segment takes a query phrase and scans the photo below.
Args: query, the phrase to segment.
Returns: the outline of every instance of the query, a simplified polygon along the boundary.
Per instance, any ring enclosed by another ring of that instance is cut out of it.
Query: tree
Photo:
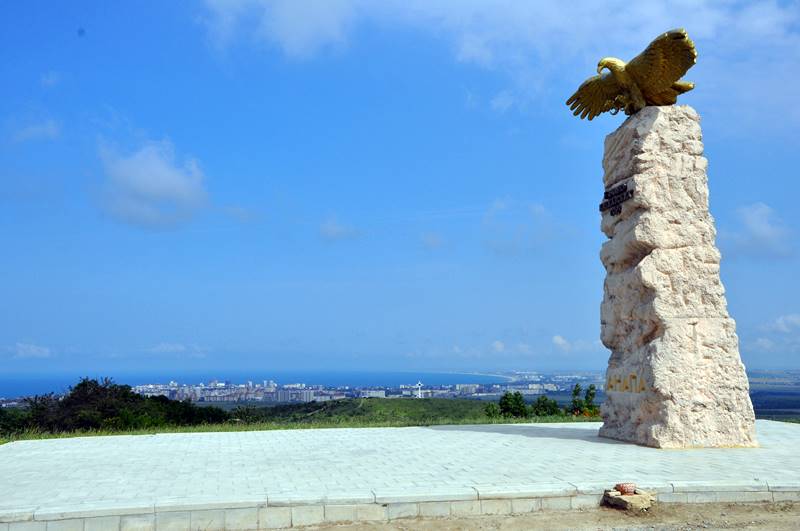
[[[175,401],[163,396],[147,397],[134,393],[130,386],[116,384],[110,379],[99,380],[83,378],[61,399],[52,394],[29,398],[24,401],[27,408],[26,427],[47,432],[66,432],[80,430],[96,430],[100,429],[119,430],[226,422],[231,416],[222,409],[214,407],[200,407],[188,402]]]
[[[0,407],[0,435],[5,434],[12,434],[24,431],[28,421],[27,411],[23,410],[20,408],[6,408]]]
[[[596,396],[596,387],[593,383],[587,389],[585,394],[584,403],[584,413],[588,415],[593,416],[597,415],[599,409],[594,403]]]
[[[501,416],[500,410],[497,404],[491,402],[484,405],[484,410],[487,417],[492,418],[497,418]]]
[[[561,414],[562,411],[555,400],[551,399],[544,395],[540,395],[532,406],[532,412],[534,416],[553,416]]]
[[[523,396],[519,391],[511,392],[506,391],[499,401],[499,409],[501,414],[506,417],[522,418],[528,416],[528,411]]]
[[[579,415],[583,414],[584,409],[585,405],[584,400],[581,398],[582,388],[580,384],[576,383],[572,391],[572,399],[570,407],[569,413],[573,415]]]

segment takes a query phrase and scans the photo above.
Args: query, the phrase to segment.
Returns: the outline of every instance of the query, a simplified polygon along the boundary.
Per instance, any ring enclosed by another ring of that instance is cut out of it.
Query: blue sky
[[[800,4],[796,2],[579,2],[565,10],[561,2],[292,0],[271,2],[5,2],[0,9],[0,245],[0,367],[9,374],[95,371],[112,375],[143,369],[371,369],[376,370],[518,368],[538,370],[604,367],[609,353],[597,343],[604,271],[599,261],[602,141],[625,117],[604,115],[590,123],[573,118],[563,103],[603,56],[633,57],[659,32],[685,26],[699,48],[699,63],[686,75],[698,88],[681,99],[702,114],[713,214],[717,221],[730,312],[738,324],[743,359],[749,368],[800,367],[800,283],[798,279],[798,150],[800,146]]]

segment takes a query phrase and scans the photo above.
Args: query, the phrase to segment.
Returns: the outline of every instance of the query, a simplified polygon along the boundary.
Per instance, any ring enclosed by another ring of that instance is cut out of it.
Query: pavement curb
[[[330,523],[357,522],[361,523],[394,521],[399,519],[460,517],[487,515],[508,515],[553,510],[561,511],[590,509],[601,505],[602,495],[597,484],[574,484],[558,483],[506,486],[479,486],[427,489],[383,489],[318,496],[281,494],[243,499],[210,498],[206,499],[171,499],[92,503],[69,507],[48,507],[0,508],[0,531],[90,531],[96,529],[124,531],[131,529],[143,529],[155,531],[185,527],[224,530],[251,530],[302,527]],[[696,482],[692,481],[658,485],[652,491],[659,503],[752,503],[800,501],[800,484],[794,481],[771,484],[764,482]]]

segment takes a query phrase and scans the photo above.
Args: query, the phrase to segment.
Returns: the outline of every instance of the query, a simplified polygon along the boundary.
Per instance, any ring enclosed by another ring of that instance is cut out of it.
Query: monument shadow
[[[447,425],[429,426],[425,428],[437,431],[458,431],[488,433],[492,433],[544,439],[546,438],[564,440],[579,440],[591,443],[600,444],[623,445],[628,443],[621,441],[605,438],[601,438],[598,434],[598,429],[591,429],[563,426],[555,426],[528,424],[483,424],[481,425]]]

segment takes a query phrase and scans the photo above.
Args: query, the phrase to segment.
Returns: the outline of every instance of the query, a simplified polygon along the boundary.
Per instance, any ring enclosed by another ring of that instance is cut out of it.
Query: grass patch
[[[88,430],[54,433],[30,430],[4,436],[0,440],[0,444],[14,441],[101,436],[140,435],[149,435],[171,433],[196,433],[257,431],[305,429],[367,428],[390,427],[401,427],[453,425],[543,423],[599,421],[599,418],[566,416],[534,417],[523,419],[508,419],[504,418],[494,419],[482,416],[452,418],[444,417],[427,419],[424,423],[408,419],[382,420],[363,420],[342,418],[333,420],[317,420],[298,422],[257,422],[253,423],[233,422],[214,424],[205,424],[193,426],[165,426],[149,429],[121,430]]]
[[[501,416],[497,406],[487,409],[488,402],[475,400],[430,398],[426,399],[404,398],[400,399],[368,398],[267,406],[260,404],[240,404],[226,410],[211,404],[207,407],[160,397],[144,397],[134,394],[128,386],[117,385],[108,379],[102,381],[83,379],[63,398],[48,395],[27,399],[23,407],[0,410],[0,444],[12,441],[72,437],[267,430],[390,427],[538,422],[559,422],[593,420],[598,418],[566,416],[556,405],[554,411],[538,411],[538,416],[532,416],[533,410],[522,405],[522,415]]]

